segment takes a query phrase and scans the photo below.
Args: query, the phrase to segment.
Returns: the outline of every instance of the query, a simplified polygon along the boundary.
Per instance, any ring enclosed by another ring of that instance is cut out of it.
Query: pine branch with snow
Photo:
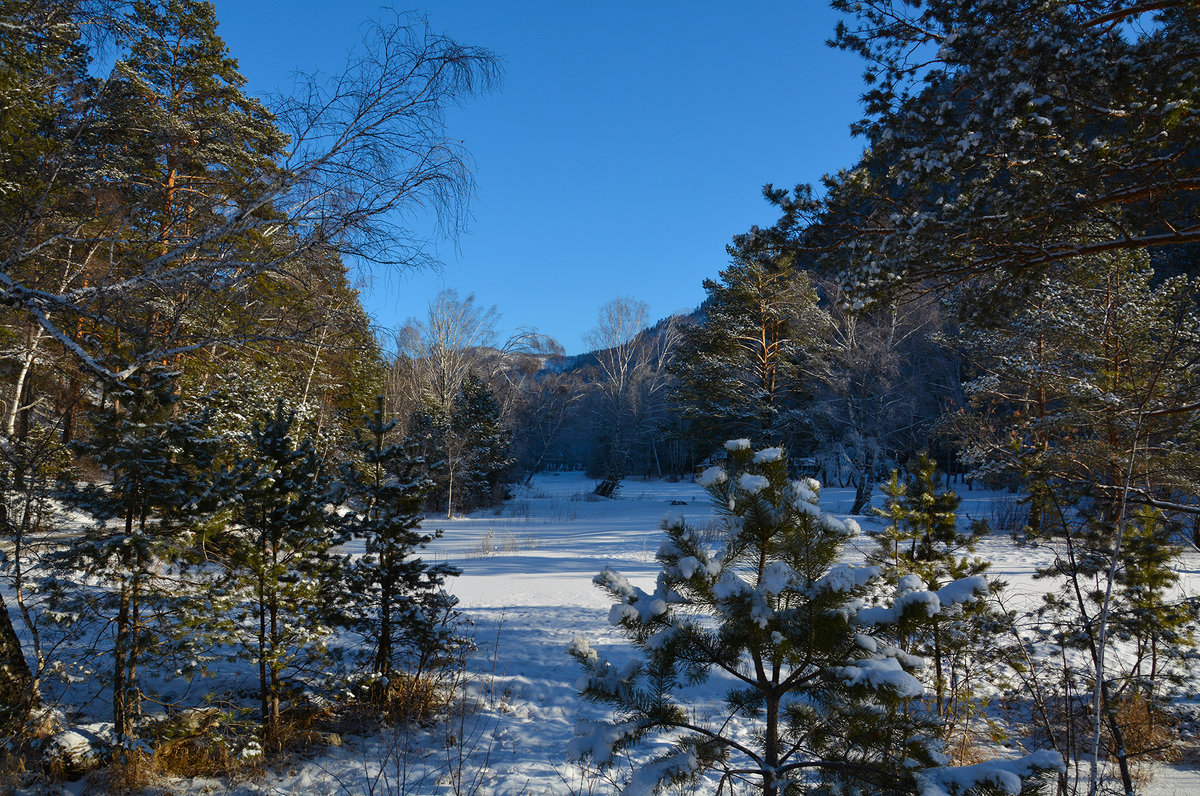
[[[653,592],[641,589],[613,570],[606,569],[594,579],[615,601],[609,616],[637,653],[623,665],[604,659],[586,640],[577,639],[568,650],[585,672],[576,685],[586,699],[612,707],[611,720],[582,723],[569,751],[604,766],[620,751],[652,736],[668,742],[670,749],[628,782],[625,793],[652,793],[671,783],[718,778],[722,783],[749,782],[769,796],[813,788],[868,788],[877,793],[911,793],[944,782],[992,782],[997,768],[954,774],[947,768],[932,716],[920,707],[922,659],[888,641],[883,626],[935,615],[978,594],[977,582],[954,582],[935,592],[910,588],[889,605],[868,605],[866,597],[879,583],[879,569],[838,563],[844,543],[858,528],[819,510],[819,484],[788,479],[787,456],[773,450],[753,452],[747,444],[729,444],[729,470],[708,471],[703,480],[724,523],[725,539],[714,550],[683,522],[672,522],[657,557],[662,566]],[[704,717],[689,709],[689,692],[705,687],[727,688],[721,709]],[[1048,766],[1042,758],[1022,764],[1030,771]]]

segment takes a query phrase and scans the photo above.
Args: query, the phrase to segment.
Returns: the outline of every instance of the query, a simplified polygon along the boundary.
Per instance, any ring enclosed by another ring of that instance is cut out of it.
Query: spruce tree
[[[445,510],[448,518],[452,513],[453,480],[456,474],[461,447],[458,438],[452,435],[449,413],[430,401],[426,401],[409,415],[408,434],[416,450],[426,463],[427,473],[433,483],[425,502],[426,507],[432,511]]]
[[[451,422],[452,432],[461,440],[463,447],[463,461],[457,469],[459,482],[457,505],[468,511],[496,504],[502,497],[502,491],[509,469],[514,461],[510,456],[511,436],[504,423],[500,407],[487,383],[471,371],[464,381],[455,405]]]
[[[342,469],[342,489],[350,511],[343,526],[348,538],[362,543],[365,554],[348,567],[346,609],[351,626],[364,636],[371,646],[370,669],[373,699],[385,703],[405,696],[401,675],[420,678],[453,641],[452,631],[445,621],[457,600],[444,591],[445,580],[461,571],[450,564],[433,564],[421,558],[418,553],[440,533],[425,533],[420,529],[422,502],[433,486],[413,439],[397,444],[384,441],[397,422],[384,420],[382,395],[374,413],[363,421],[364,434],[355,445],[362,458],[361,463],[346,463]]]
[[[654,591],[648,594],[608,568],[594,580],[616,600],[609,617],[636,651],[635,657],[620,667],[603,659],[584,639],[576,639],[569,650],[586,672],[579,684],[585,698],[613,707],[613,721],[583,722],[570,751],[604,765],[612,762],[614,753],[653,735],[669,742],[669,752],[636,768],[625,794],[651,794],[671,783],[692,782],[707,775],[719,779],[718,789],[746,781],[768,796],[816,792],[939,793],[989,782],[1007,785],[1040,768],[1059,765],[1058,756],[1046,754],[960,769],[939,767],[940,744],[928,716],[911,703],[925,691],[914,674],[922,659],[886,641],[879,628],[938,614],[951,605],[973,599],[981,585],[975,577],[951,583],[936,592],[907,588],[889,605],[866,608],[862,599],[878,581],[878,569],[837,563],[854,526],[819,511],[817,482],[788,480],[786,456],[776,447],[753,452],[747,439],[729,442],[730,467],[706,470],[702,478],[724,523],[725,537],[715,552],[683,521],[672,522],[657,557],[663,566]],[[718,710],[707,716],[688,709],[687,690],[716,680],[732,683]]]

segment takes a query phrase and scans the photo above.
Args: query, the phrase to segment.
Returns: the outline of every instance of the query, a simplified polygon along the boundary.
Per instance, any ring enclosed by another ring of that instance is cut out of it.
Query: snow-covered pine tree
[[[504,423],[500,407],[489,385],[472,370],[465,378],[455,404],[451,424],[452,432],[463,442],[463,461],[457,469],[458,481],[456,504],[460,509],[468,511],[497,504],[503,497],[502,492],[508,472],[514,461],[510,456],[511,435]]]
[[[722,788],[744,780],[767,796],[817,792],[952,793],[988,782],[1018,792],[1022,777],[1061,764],[1055,753],[1037,753],[1020,759],[960,768],[940,766],[941,746],[930,717],[911,702],[925,692],[915,673],[922,659],[879,639],[875,628],[920,616],[935,616],[951,605],[972,599],[984,585],[978,577],[949,583],[938,591],[904,589],[889,606],[866,607],[862,598],[878,581],[878,569],[837,563],[844,543],[856,528],[819,510],[817,482],[788,480],[786,457],[779,447],[752,452],[748,439],[728,442],[729,468],[712,467],[701,476],[725,525],[725,538],[715,553],[683,521],[671,522],[658,558],[663,566],[653,593],[647,593],[607,568],[594,580],[617,600],[610,615],[637,654],[621,666],[606,661],[583,639],[575,639],[569,650],[586,672],[578,684],[585,698],[613,707],[612,721],[582,722],[570,752],[603,765],[612,762],[614,754],[652,735],[668,742],[671,750],[651,762],[637,766],[624,794],[652,794],[669,784],[717,777]],[[712,712],[689,710],[689,689],[734,683]]]
[[[935,462],[923,452],[918,456],[904,481],[896,470],[882,489],[887,497],[883,508],[874,510],[889,523],[875,538],[875,547],[867,552],[867,562],[878,566],[885,581],[898,587],[910,577],[912,586],[934,592],[951,582],[984,575],[989,564],[973,554],[980,536],[985,532],[985,523],[975,521],[967,533],[959,528],[958,508],[961,500],[954,492],[938,488]],[[932,686],[935,710],[947,733],[964,737],[962,724],[969,722],[973,713],[971,676],[987,661],[989,649],[994,649],[993,627],[997,618],[986,602],[979,600],[948,607],[932,617],[921,617],[919,622],[899,622],[894,629],[904,639],[901,645],[932,663]],[[998,590],[1003,584],[988,582],[988,590]]]
[[[339,560],[330,553],[336,541],[336,520],[327,509],[331,498],[331,484],[324,464],[307,439],[298,441],[292,436],[297,415],[281,400],[255,422],[248,434],[249,454],[236,465],[231,475],[233,522],[225,591],[230,601],[226,630],[231,642],[241,644],[257,667],[262,742],[268,750],[280,747],[281,712],[286,694],[285,675],[311,675],[311,666],[324,658],[338,595]]]
[[[97,619],[103,633],[110,636],[109,684],[112,691],[112,715],[118,748],[133,741],[144,695],[143,676],[171,653],[194,662],[186,612],[177,610],[181,600],[187,600],[190,583],[181,574],[202,512],[199,504],[214,451],[203,412],[175,415],[178,398],[172,373],[155,367],[129,377],[92,416],[93,434],[75,450],[97,463],[107,479],[96,483],[65,483],[60,493],[66,505],[96,520],[58,559],[64,574],[58,608],[70,614],[72,604],[101,612]],[[103,587],[94,593],[74,581],[77,570]]]
[[[886,0],[832,0],[845,15],[833,35],[834,45],[861,55],[865,63],[864,117],[853,128],[868,139],[861,161],[824,184],[822,220],[814,228],[812,191],[768,192],[785,213],[777,230],[809,251],[830,252],[860,300],[874,289],[893,296],[938,285],[954,289],[968,280],[1002,286],[1039,279],[1051,266],[1082,256],[1193,243],[1200,238],[1196,204],[1189,200],[1199,168],[1190,156],[1200,135],[1200,116],[1192,106],[1200,88],[1195,4],[1188,0],[1092,3],[1079,0]],[[780,241],[769,231],[756,231],[759,237]]]
[[[447,622],[457,600],[443,589],[446,579],[460,573],[453,565],[429,563],[417,553],[440,533],[424,533],[420,528],[422,502],[433,486],[414,440],[406,439],[402,445],[384,441],[397,422],[384,420],[382,395],[373,414],[363,420],[364,435],[355,443],[363,461],[342,465],[342,490],[351,511],[345,518],[345,533],[364,544],[364,556],[348,566],[346,614],[351,626],[363,635],[371,646],[371,697],[382,704],[406,697],[399,675],[420,679],[453,642],[453,630]]]

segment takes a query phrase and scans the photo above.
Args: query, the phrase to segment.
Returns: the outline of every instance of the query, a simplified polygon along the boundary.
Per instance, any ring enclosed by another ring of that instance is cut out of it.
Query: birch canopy
[[[241,93],[244,82],[216,33],[211,5],[172,0],[169,14],[141,2],[107,11],[87,3],[18,3],[6,18],[3,106],[26,111],[43,122],[24,128],[43,140],[22,164],[10,159],[11,174],[32,175],[19,184],[4,182],[10,219],[0,230],[0,302],[21,312],[95,374],[123,377],[154,361],[208,345],[218,339],[247,339],[271,334],[258,323],[233,323],[228,312],[252,289],[269,290],[272,280],[290,280],[305,264],[347,257],[352,263],[408,266],[426,261],[421,239],[412,232],[417,214],[433,214],[448,234],[460,229],[473,185],[467,152],[444,129],[446,107],[496,84],[498,63],[488,50],[463,46],[404,15],[373,26],[342,74],[301,77],[292,94],[263,104]],[[85,67],[99,50],[94,39],[117,46],[117,65],[106,79],[90,78]]]

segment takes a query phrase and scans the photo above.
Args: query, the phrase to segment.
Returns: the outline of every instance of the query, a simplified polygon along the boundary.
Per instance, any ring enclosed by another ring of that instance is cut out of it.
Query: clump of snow
[[[856,661],[840,669],[838,675],[849,685],[864,685],[874,689],[886,689],[903,698],[916,698],[923,695],[924,687],[917,678],[905,671],[898,660],[892,657],[872,657]]]
[[[1004,793],[1014,796],[1022,792],[1022,780],[1041,771],[1063,771],[1064,765],[1061,755],[1051,750],[1041,750],[1019,758],[1004,760],[992,760],[968,766],[934,768],[918,773],[917,778],[921,796],[952,796],[982,785],[988,785]]]
[[[719,485],[727,480],[727,472],[720,466],[713,466],[706,469],[696,478],[696,482],[702,487],[707,488]]]
[[[245,744],[238,755],[239,759],[246,761],[261,758],[264,752],[260,742],[256,739],[252,739]]]
[[[615,626],[626,620],[639,622],[646,624],[667,611],[669,594],[660,577],[656,590],[652,595],[631,584],[624,576],[607,567],[593,578],[593,582],[605,589],[621,601],[611,606],[608,621]]]
[[[988,592],[988,584],[985,577],[978,575],[960,579],[948,584],[937,591],[937,595],[942,604],[947,605],[959,604],[971,601]]]
[[[864,567],[845,564],[837,564],[814,583],[814,589],[819,590],[826,590],[836,592],[850,592],[865,586],[870,580],[878,575],[879,569],[873,566]]]
[[[730,452],[734,452],[744,450],[749,450],[751,446],[749,439],[743,438],[725,441],[724,446],[725,449]]]
[[[893,624],[899,621],[905,614],[911,606],[919,606],[926,616],[932,617],[940,613],[941,605],[939,598],[935,593],[925,590],[902,591],[890,606],[877,606],[861,609],[854,618],[856,623],[862,626],[871,626]]]
[[[597,662],[599,658],[598,652],[591,647],[590,643],[585,637],[576,635],[568,645],[568,652],[583,659],[589,664]]]
[[[820,518],[822,517],[823,513],[815,503],[802,499],[798,499],[793,503],[793,507],[799,512]]]
[[[890,606],[876,606],[860,610],[855,618],[857,624],[865,626],[892,624],[899,621],[913,606],[917,606],[927,616],[931,617],[940,614],[945,607],[973,600],[988,591],[987,580],[982,576],[973,576],[957,580],[934,592],[922,589],[923,583],[919,576],[909,574],[901,578],[898,585],[898,596]]]
[[[90,739],[75,730],[63,730],[53,736],[46,746],[46,754],[49,759],[61,762],[72,768],[82,766],[98,759],[98,754],[93,747]]]
[[[601,765],[611,762],[616,743],[626,734],[636,729],[637,725],[633,722],[622,722],[616,723],[607,721],[580,719],[575,728],[576,736],[567,743],[567,754],[569,758],[578,760],[591,759]]]
[[[806,481],[791,481],[790,487],[793,497],[793,504],[799,509],[801,503],[817,504],[818,500],[818,490],[813,490]]]
[[[699,560],[692,556],[688,556],[680,559],[677,563],[676,566],[681,576],[686,579],[691,579],[701,565]]]
[[[663,759],[640,766],[634,773],[626,787],[621,792],[623,796],[654,796],[658,791],[658,784],[666,779],[679,775],[690,776],[700,771],[700,761],[694,752],[688,750],[673,754]]]
[[[777,595],[787,588],[796,574],[794,570],[783,561],[771,561],[764,569],[760,586],[768,595]]]
[[[756,464],[760,464],[774,462],[780,460],[783,455],[783,450],[779,447],[774,447],[761,450],[755,453],[752,461]]]
[[[865,634],[857,633],[855,636],[855,641],[856,645],[865,650],[872,653],[877,652],[878,648],[878,642],[872,637]]]
[[[635,659],[629,660],[619,669],[608,661],[599,659],[591,665],[589,672],[581,676],[575,683],[575,690],[582,692],[594,688],[602,693],[626,696],[632,691],[631,682],[639,672],[641,668],[640,663]]]
[[[826,528],[835,533],[846,534],[846,526],[843,521],[830,514],[823,514],[820,518],[822,523]]]
[[[635,589],[624,576],[608,567],[606,567],[592,579],[594,583],[626,600],[634,598],[635,594]]]
[[[671,642],[680,630],[680,626],[673,625],[646,638],[646,646],[650,649],[661,649]]]
[[[756,494],[760,492],[769,485],[769,480],[766,476],[747,473],[745,473],[739,476],[737,483],[739,488],[749,494]]]
[[[737,597],[749,590],[749,586],[734,572],[726,572],[716,584],[713,589],[713,595],[719,600],[724,600]]]

